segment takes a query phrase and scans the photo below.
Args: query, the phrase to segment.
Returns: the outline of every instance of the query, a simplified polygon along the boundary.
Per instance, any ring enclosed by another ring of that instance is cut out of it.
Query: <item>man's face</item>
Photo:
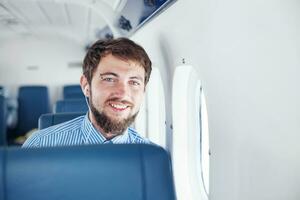
[[[144,82],[145,72],[144,68],[135,62],[127,60],[128,61],[120,59],[110,54],[101,59],[100,63],[95,71],[91,82],[89,94],[91,111],[90,115],[91,121],[95,123],[106,132],[111,132],[114,134],[121,134],[133,121],[139,110],[144,94],[145,84]]]

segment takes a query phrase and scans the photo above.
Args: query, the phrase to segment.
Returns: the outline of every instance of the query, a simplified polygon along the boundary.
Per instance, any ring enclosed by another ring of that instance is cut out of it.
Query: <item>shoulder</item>
[[[54,143],[54,140],[56,140],[63,136],[65,134],[75,132],[81,128],[82,122],[85,116],[81,116],[76,118],[69,121],[52,126],[49,127],[35,132],[26,140],[22,147],[33,147],[52,146],[48,144],[46,143]]]
[[[136,130],[131,127],[128,128],[128,133],[131,140],[131,143],[136,144],[152,144],[152,142],[148,139],[141,136]]]

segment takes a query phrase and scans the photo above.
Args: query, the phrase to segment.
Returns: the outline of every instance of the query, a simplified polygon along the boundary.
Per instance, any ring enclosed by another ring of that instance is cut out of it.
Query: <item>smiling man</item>
[[[35,133],[24,143],[23,147],[38,147],[61,146],[113,143],[116,144],[142,143],[151,143],[148,139],[143,138],[133,129],[129,127],[135,119],[137,115],[144,96],[146,84],[148,83],[151,72],[151,62],[147,54],[143,48],[127,38],[118,38],[120,39],[99,40],[90,47],[84,59],[83,66],[83,73],[80,80],[81,87],[87,99],[90,108],[87,114],[67,122],[50,127],[39,131]]]

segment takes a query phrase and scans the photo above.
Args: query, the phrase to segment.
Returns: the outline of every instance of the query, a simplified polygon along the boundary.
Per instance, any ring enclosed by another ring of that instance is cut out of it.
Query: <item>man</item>
[[[147,54],[143,48],[127,38],[118,38],[120,39],[99,40],[90,47],[84,59],[83,66],[83,73],[80,80],[81,87],[89,105],[89,110],[87,115],[76,118],[70,121],[47,128],[36,132],[23,144],[23,147],[38,147],[63,146],[89,144],[97,144],[112,143],[117,144],[140,143],[150,143],[150,141],[141,137],[134,129],[128,127],[134,120],[137,115],[144,96],[145,88],[149,80],[151,72],[151,62]]]

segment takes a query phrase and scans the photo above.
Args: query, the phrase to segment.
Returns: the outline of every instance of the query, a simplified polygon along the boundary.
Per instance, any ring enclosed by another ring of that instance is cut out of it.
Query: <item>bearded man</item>
[[[119,144],[150,143],[150,141],[140,136],[134,129],[129,127],[135,119],[137,115],[144,96],[146,84],[148,83],[152,69],[150,60],[146,52],[141,46],[126,38],[99,40],[90,47],[84,59],[83,66],[83,73],[80,79],[80,84],[89,106],[89,110],[87,114],[66,122],[40,130],[32,134],[23,145],[23,147],[40,147],[65,146],[91,144],[103,144],[108,143]]]

